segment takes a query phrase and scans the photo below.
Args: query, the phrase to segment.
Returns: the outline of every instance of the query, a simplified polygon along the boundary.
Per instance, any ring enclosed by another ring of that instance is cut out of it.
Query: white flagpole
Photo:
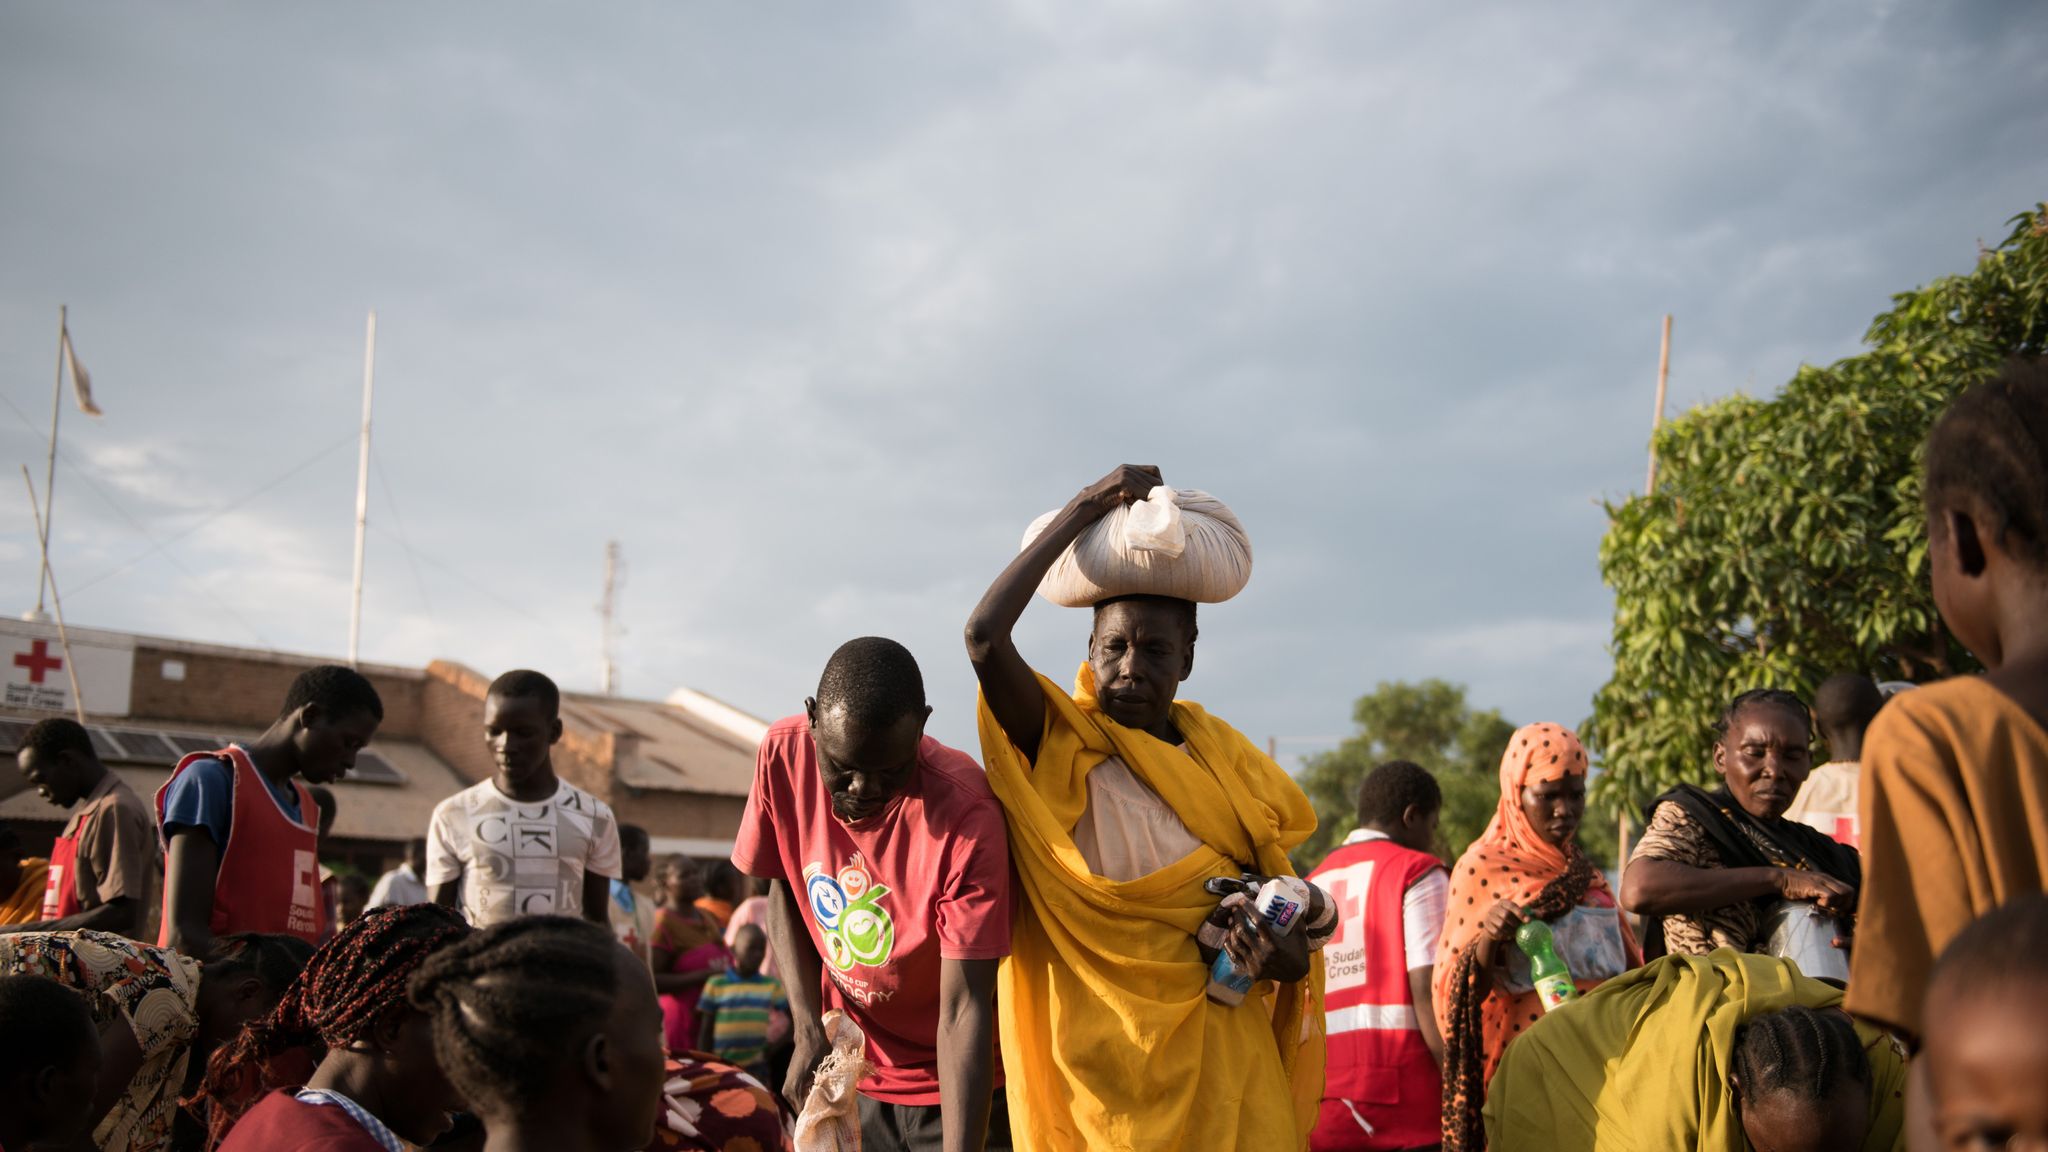
[[[38,519],[39,546],[43,555],[36,607],[32,619],[44,619],[45,591],[51,577],[48,561],[49,536],[48,531],[53,517],[54,473],[66,362],[66,339],[68,328],[68,306],[60,304],[60,331],[57,351],[55,384],[53,394],[52,423],[46,465],[45,505]]]
[[[356,503],[352,595],[348,648],[348,662],[353,669],[358,663],[364,566],[370,456],[376,326],[376,314],[373,309],[368,315],[364,375],[363,402],[359,456],[359,472]]]
[[[49,583],[51,602],[55,609],[55,617],[66,672],[69,679],[76,719],[81,726],[85,726],[86,718],[74,660],[68,641],[68,635],[61,610],[61,597],[56,588],[54,573],[50,571],[47,549],[46,520],[37,513],[38,538],[45,541],[42,560],[43,572]],[[29,494],[31,511],[36,512],[36,493],[28,467],[24,464],[21,468]]]

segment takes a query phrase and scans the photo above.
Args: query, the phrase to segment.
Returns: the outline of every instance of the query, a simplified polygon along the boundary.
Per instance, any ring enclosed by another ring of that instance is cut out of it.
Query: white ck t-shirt
[[[488,779],[439,803],[429,826],[426,884],[430,888],[462,876],[461,910],[470,923],[479,928],[525,915],[544,914],[582,916],[585,872],[618,879],[621,871],[621,853],[616,820],[609,806],[564,780],[550,799],[525,804],[508,798]]]

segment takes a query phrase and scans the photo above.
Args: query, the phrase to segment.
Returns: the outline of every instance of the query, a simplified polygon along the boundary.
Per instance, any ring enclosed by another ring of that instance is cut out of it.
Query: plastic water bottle
[[[1291,933],[1308,911],[1311,895],[1307,882],[1292,876],[1278,876],[1270,879],[1259,889],[1252,901],[1252,913],[1267,924],[1274,936],[1284,936]],[[1212,1001],[1233,1006],[1241,1003],[1255,981],[1255,974],[1239,971],[1226,951],[1221,951],[1213,961],[1206,993]]]
[[[1569,968],[1556,951],[1551,927],[1542,920],[1532,919],[1520,925],[1515,934],[1515,943],[1530,961],[1532,981],[1545,1012],[1580,997]]]

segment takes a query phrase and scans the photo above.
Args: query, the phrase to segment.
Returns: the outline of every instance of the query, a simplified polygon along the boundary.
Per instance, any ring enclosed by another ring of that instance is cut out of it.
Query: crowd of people
[[[437,806],[425,834],[377,884],[322,882],[322,785],[342,777],[383,720],[374,686],[338,665],[303,673],[261,737],[182,759],[150,807],[97,759],[84,729],[62,718],[36,723],[16,755],[24,777],[70,817],[46,859],[22,866],[18,842],[0,848],[0,1150],[527,1149],[791,1149],[803,1109],[846,1109],[821,1131],[868,1150],[1698,1149],[1991,1148],[2048,1140],[2048,371],[2021,363],[1959,397],[1926,444],[1927,565],[1942,622],[1987,670],[1889,694],[1862,672],[1805,685],[1742,686],[1700,730],[1715,786],[1676,785],[1654,799],[1631,854],[1610,877],[1578,845],[1592,763],[1577,733],[1555,722],[1520,727],[1500,752],[1498,808],[1477,841],[1440,855],[1441,786],[1415,763],[1387,762],[1360,782],[1355,829],[1303,875],[1289,861],[1317,824],[1303,791],[1260,748],[1178,690],[1193,675],[1200,601],[1235,594],[1249,568],[1190,595],[1173,495],[1156,468],[1121,466],[1040,522],[967,618],[964,644],[979,685],[979,757],[934,740],[919,662],[894,640],[864,636],[836,649],[802,710],[767,729],[730,861],[653,860],[648,835],[554,771],[560,692],[539,672],[509,672],[490,685],[480,718],[496,771]],[[1084,568],[1092,629],[1071,688],[1033,670],[1012,635],[1034,596]],[[1072,563],[1076,547],[1141,518],[1158,545],[1117,573]],[[859,1027],[864,1063],[833,1050],[845,1020]],[[161,868],[161,933],[138,941]],[[852,1067],[860,1079],[850,1101],[829,1087]]]

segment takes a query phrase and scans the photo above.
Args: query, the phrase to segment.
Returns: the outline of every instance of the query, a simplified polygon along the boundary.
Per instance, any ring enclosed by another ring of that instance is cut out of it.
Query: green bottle
[[[1542,920],[1530,919],[1517,929],[1515,939],[1517,945],[1530,961],[1532,981],[1545,1012],[1578,998],[1579,994],[1568,967],[1556,951],[1550,926]]]

